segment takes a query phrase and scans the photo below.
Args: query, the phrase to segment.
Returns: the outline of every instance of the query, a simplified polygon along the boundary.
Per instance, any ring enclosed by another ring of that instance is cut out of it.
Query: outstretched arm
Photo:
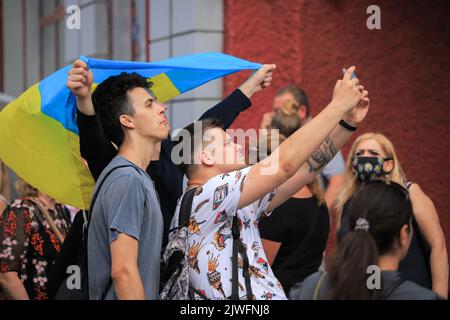
[[[273,210],[288,199],[306,185],[312,181],[323,168],[327,165],[350,138],[354,132],[347,129],[338,124],[332,132],[322,143],[318,149],[313,152],[306,162],[295,175],[278,188],[277,193],[269,205],[268,210]],[[368,112],[369,108],[368,92],[360,85],[360,90],[363,99],[357,106],[344,116],[343,120],[356,128],[365,118]]]
[[[325,109],[310,122],[298,130],[287,139],[267,158],[251,167],[245,183],[244,189],[241,195],[238,207],[242,208],[252,203],[279,186],[293,176],[308,159],[311,155],[329,135],[346,113],[352,109],[363,99],[368,99],[360,91],[357,78],[350,79],[351,75],[355,68],[353,67],[348,69],[344,76],[343,80],[338,80],[334,89],[332,102]],[[311,170],[320,170],[323,166],[323,160],[319,158],[315,159],[316,161],[310,163]],[[326,152],[335,152],[334,145],[328,143]]]
[[[276,66],[267,64],[262,66],[259,70],[252,75],[237,89],[222,101],[205,112],[200,118],[200,120],[208,118],[215,118],[221,121],[225,129],[229,128],[234,121],[238,116],[240,112],[244,111],[251,106],[251,97],[256,93],[269,86],[270,86],[272,79],[272,74]]]
[[[67,86],[76,97],[77,107],[77,121],[79,130],[80,144],[80,150],[81,156],[87,161],[90,171],[96,181],[103,170],[114,157],[117,153],[117,151],[107,138],[102,128],[101,124],[93,106],[91,94],[91,88],[93,81],[93,76],[86,63],[80,60],[76,60],[73,64],[72,68],[69,72]]]

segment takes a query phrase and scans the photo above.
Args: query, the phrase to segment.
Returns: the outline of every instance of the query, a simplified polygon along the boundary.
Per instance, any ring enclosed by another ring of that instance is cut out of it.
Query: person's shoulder
[[[417,182],[407,182],[406,185],[407,189],[408,189],[411,196],[412,197],[418,197],[422,199],[426,198],[430,199],[429,198],[426,193],[425,193]]]
[[[21,218],[35,220],[37,219],[36,213],[37,215],[38,209],[36,203],[28,197],[21,197],[13,200],[4,210],[2,214],[5,216],[14,216],[21,219]]]
[[[138,172],[133,168],[129,167],[125,167],[123,168],[119,168],[115,170],[106,178],[105,183],[107,185],[127,184],[132,183],[142,183],[142,177],[139,172]]]
[[[323,272],[317,271],[304,279],[303,281],[296,284],[292,287],[289,293],[290,299],[295,300],[313,300],[314,291],[316,290],[318,283],[320,279],[326,276]]]
[[[419,285],[411,281],[405,279],[401,273],[397,271],[383,271],[382,276],[383,282],[386,290],[391,291],[385,299],[392,300],[435,300],[440,299],[438,295],[430,290]],[[392,287],[397,285],[397,286],[394,290]]]
[[[22,210],[24,209],[26,210],[33,209],[36,207],[36,203],[29,198],[27,197],[21,197],[16,199],[15,199],[8,205],[7,209],[14,211]]]
[[[134,164],[127,160],[117,155],[108,165],[102,172],[98,181],[100,181],[105,178],[109,172],[107,179],[109,180],[113,180],[118,178],[125,179],[128,177],[133,180],[134,178],[140,179],[146,172],[141,169]]]
[[[210,189],[214,189],[221,186],[232,186],[241,183],[241,181],[244,181],[251,167],[248,167],[234,171],[222,173],[213,177],[207,181],[204,185],[204,188],[210,190]]]
[[[113,161],[104,169],[97,183],[96,188],[101,187],[100,195],[106,192],[110,193],[113,192],[123,193],[130,189],[134,189],[139,186],[140,186],[144,189],[146,186],[145,180],[146,178],[150,179],[147,174],[132,164],[121,161]],[[103,183],[102,187],[99,183]]]
[[[426,288],[422,287],[415,283],[411,281],[405,280],[392,294],[389,300],[437,300],[442,299],[437,294],[430,290]]]

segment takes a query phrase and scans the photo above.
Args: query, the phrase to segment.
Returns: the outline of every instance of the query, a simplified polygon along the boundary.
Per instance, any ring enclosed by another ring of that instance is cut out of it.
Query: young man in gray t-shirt
[[[77,60],[69,73],[68,86],[76,97],[78,104],[94,103],[105,133],[109,140],[119,147],[118,154],[105,169],[98,180],[96,189],[110,170],[119,166],[126,166],[115,170],[106,178],[99,192],[92,211],[88,234],[88,271],[90,299],[157,299],[160,273],[159,266],[163,227],[163,219],[153,182],[145,171],[154,155],[158,152],[157,144],[168,137],[169,131],[168,121],[165,115],[166,107],[158,102],[150,90],[146,79],[136,74],[122,74],[108,78],[99,85],[91,97],[92,74],[84,62]]]

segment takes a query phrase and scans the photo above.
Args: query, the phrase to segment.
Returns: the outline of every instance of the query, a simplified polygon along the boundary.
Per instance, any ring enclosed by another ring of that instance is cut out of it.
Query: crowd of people
[[[350,67],[336,83],[329,102],[316,117],[312,117],[306,93],[294,85],[281,88],[274,97],[272,111],[264,114],[260,127],[267,130],[267,153],[259,152],[257,163],[248,163],[248,147],[237,144],[227,130],[242,111],[250,108],[252,96],[270,85],[276,65],[264,65],[231,94],[172,139],[165,106],[153,93],[147,79],[135,73],[123,73],[106,79],[91,93],[93,78],[85,62],[76,60],[68,76],[67,85],[76,98],[81,154],[96,182],[90,210],[72,215],[69,209],[22,180],[17,185],[22,197],[10,201],[5,166],[0,164],[0,294],[7,299],[58,299],[58,287],[64,284],[67,266],[79,264],[83,250],[87,268],[86,282],[89,299],[97,300],[136,299],[162,299],[180,297],[180,292],[168,287],[162,264],[181,240],[185,262],[177,266],[187,282],[189,299],[245,299],[249,300],[324,299],[448,299],[448,260],[444,236],[434,204],[415,181],[409,181],[402,170],[392,142],[381,133],[366,133],[356,137],[345,162],[340,150],[355,133],[369,112],[369,94],[355,74],[355,67]],[[325,263],[324,255],[330,230],[330,212],[338,212],[338,245],[330,265]],[[380,269],[380,286],[368,287],[369,268]],[[169,284],[180,284],[172,273]],[[174,158],[174,150],[179,150],[180,161]]]

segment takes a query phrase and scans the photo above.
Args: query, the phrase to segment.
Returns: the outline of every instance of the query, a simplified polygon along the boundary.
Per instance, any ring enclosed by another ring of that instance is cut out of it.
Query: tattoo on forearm
[[[324,167],[331,161],[336,154],[337,150],[334,145],[332,140],[328,137],[316,151],[312,155],[307,161],[309,168],[309,173],[321,171],[320,170]]]

